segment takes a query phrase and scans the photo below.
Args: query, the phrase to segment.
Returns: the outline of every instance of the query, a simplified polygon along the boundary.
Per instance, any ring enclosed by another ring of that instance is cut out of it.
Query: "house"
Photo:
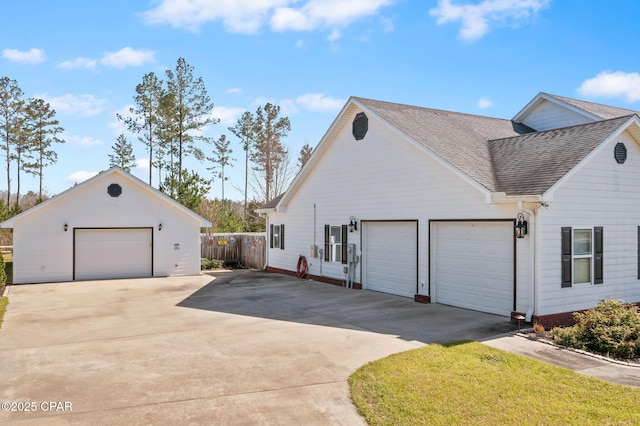
[[[200,228],[211,226],[210,222],[118,167],[113,167],[0,224],[1,228],[13,228],[14,284],[82,280],[147,277],[200,274]]]
[[[413,298],[420,302],[440,303],[506,316],[525,315],[527,320],[548,324],[566,322],[573,311],[589,309],[606,297],[640,303],[640,119],[637,112],[548,94],[540,93],[510,120],[479,116],[353,97],[349,99],[287,191],[260,209],[267,218],[269,235],[268,270],[287,274],[296,272],[300,255],[306,258],[310,278]]]

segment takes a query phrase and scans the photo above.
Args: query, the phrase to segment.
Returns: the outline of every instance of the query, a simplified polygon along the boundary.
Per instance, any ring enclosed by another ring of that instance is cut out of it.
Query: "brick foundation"
[[[320,276],[308,274],[307,279],[330,284],[342,287],[345,287],[345,281],[343,280],[324,276]],[[296,272],[294,271],[271,267],[267,267],[266,271],[269,272],[275,273],[292,276],[296,277]],[[362,283],[352,282],[352,288],[358,290],[362,289]]]
[[[573,317],[574,312],[578,312],[582,313],[587,310],[581,310],[579,311],[574,311],[566,312],[544,315],[533,315],[531,321],[532,319],[532,324],[536,323],[540,323],[547,329],[557,326],[568,326],[576,324]],[[516,321],[514,318],[515,316],[520,315],[525,316],[525,313],[513,312],[511,314],[511,320]],[[640,307],[640,302],[636,302],[635,305]]]
[[[418,303],[422,303],[427,304],[431,303],[430,295],[416,294],[414,296],[414,301]]]

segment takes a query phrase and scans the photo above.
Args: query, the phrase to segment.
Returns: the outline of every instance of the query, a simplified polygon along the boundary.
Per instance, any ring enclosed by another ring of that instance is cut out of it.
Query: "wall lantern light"
[[[349,228],[349,232],[353,232],[358,230],[357,225],[357,221],[354,216],[350,216]]]
[[[158,226],[158,231],[161,231],[163,227],[162,223],[161,222]]]
[[[68,224],[65,223],[63,228],[66,233],[68,230]]]
[[[528,224],[526,220],[525,221],[524,216],[522,213],[518,213],[516,219],[515,228],[515,232],[516,238],[524,238],[525,236],[528,232]]]

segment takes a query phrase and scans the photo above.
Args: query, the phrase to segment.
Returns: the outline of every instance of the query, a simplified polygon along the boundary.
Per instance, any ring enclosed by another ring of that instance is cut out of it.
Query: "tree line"
[[[270,103],[258,107],[255,112],[246,111],[228,131],[231,138],[224,134],[217,138],[206,136],[204,131],[220,122],[213,115],[214,105],[209,96],[203,78],[194,76],[194,67],[188,64],[184,58],[179,58],[174,69],[166,70],[163,80],[153,72],[146,73],[135,89],[132,106],[126,115],[116,115],[147,152],[149,164],[148,183],[215,223],[215,232],[264,231],[264,221],[255,214],[256,208],[284,192],[295,175],[311,155],[312,149],[307,142],[300,152],[297,165],[293,161],[284,141],[291,129],[290,118],[281,115],[280,107]],[[36,201],[41,202],[48,195],[43,193],[44,169],[59,159],[53,144],[65,143],[61,136],[64,130],[55,117],[56,113],[46,101],[36,98],[26,99],[16,80],[4,76],[0,80],[0,142],[6,158],[7,186],[1,197],[8,217],[20,211],[20,177],[23,172],[39,177],[39,193]],[[237,160],[232,157],[231,140],[234,136],[244,152],[244,183],[230,182],[234,187],[244,193],[244,203],[225,199],[225,184],[228,180],[229,170]],[[121,133],[113,145],[109,160],[109,166],[117,165],[128,171],[135,167],[136,161],[133,144]],[[205,164],[211,176],[204,176],[186,167],[185,161],[189,156]],[[206,196],[216,179],[221,184],[222,194],[221,200],[209,200]],[[12,173],[16,175],[16,190],[12,192]]]
[[[39,98],[32,98],[24,99],[24,92],[19,86],[17,81],[6,76],[0,78],[0,141],[5,155],[6,181],[7,185],[6,196],[0,209],[6,209],[14,214],[20,212],[20,180],[23,172],[38,177],[39,181],[38,203],[43,200],[43,183],[44,169],[56,162],[58,157],[52,145],[65,142],[60,136],[64,131],[55,117],[57,112],[45,101]],[[15,203],[12,203],[11,180],[13,167],[15,167],[16,177]]]
[[[118,119],[125,123],[128,129],[145,148],[150,165],[148,183],[154,186],[154,169],[157,174],[155,179],[160,190],[181,203],[211,220],[211,200],[206,200],[205,196],[216,179],[220,180],[222,195],[219,205],[227,208],[226,214],[238,214],[238,218],[227,219],[224,232],[240,231],[237,223],[245,222],[247,229],[256,227],[248,224],[250,212],[249,188],[253,194],[252,202],[256,207],[284,192],[299,169],[308,159],[312,150],[307,143],[301,151],[296,168],[283,141],[291,129],[290,118],[281,115],[280,107],[269,103],[259,107],[254,113],[246,111],[229,130],[238,140],[245,153],[244,170],[244,200],[242,212],[228,207],[235,204],[225,199],[224,190],[228,175],[228,168],[237,160],[232,157],[231,141],[225,133],[217,139],[203,135],[203,131],[220,122],[212,116],[214,105],[207,93],[203,78],[194,76],[194,67],[179,57],[175,69],[166,71],[166,79],[162,80],[153,72],[144,75],[141,82],[135,87],[134,104],[129,110],[129,116],[118,115]],[[135,165],[135,157],[132,144],[126,140],[125,135],[120,135],[113,146],[109,158],[111,166],[116,165],[130,171]],[[212,172],[209,179],[185,168],[184,161],[185,157],[192,157],[201,162],[207,162],[207,170]]]

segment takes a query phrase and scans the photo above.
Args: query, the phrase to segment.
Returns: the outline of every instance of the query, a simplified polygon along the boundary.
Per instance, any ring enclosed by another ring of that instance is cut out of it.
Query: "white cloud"
[[[94,171],[89,171],[82,170],[71,173],[65,179],[65,181],[73,183],[80,183],[98,174],[100,172]]]
[[[321,93],[311,93],[307,94],[301,95],[294,99],[282,99],[279,104],[284,114],[293,114],[297,112],[301,109],[309,111],[320,112],[330,112],[339,110],[344,104],[346,100],[329,97]]]
[[[640,74],[636,72],[628,73],[617,71],[604,71],[592,78],[585,80],[577,90],[582,96],[591,97],[623,97],[627,103],[632,103],[640,101]]]
[[[299,41],[298,39],[294,45],[295,48],[306,50],[307,49],[307,45],[306,44],[303,40],[299,39]]]
[[[460,38],[469,42],[479,39],[489,32],[490,25],[506,23],[513,26],[535,14],[550,4],[551,0],[484,0],[476,4],[453,4],[453,0],[438,0],[437,6],[430,10],[430,14],[437,18],[436,22],[440,25],[451,22],[461,21],[462,26],[459,33]]]
[[[212,111],[212,116],[220,120],[220,124],[225,127],[233,126],[236,124],[237,120],[246,110],[245,108],[233,107],[229,107],[215,106]]]
[[[341,33],[339,30],[335,29],[333,29],[329,36],[327,38],[328,41],[333,42],[337,41],[341,37]]]
[[[20,51],[16,49],[4,49],[1,56],[11,62],[22,64],[34,65],[45,61],[45,52],[41,49],[32,48],[28,51]]]
[[[94,96],[89,94],[77,95],[67,94],[56,97],[50,97],[45,94],[40,94],[35,97],[41,98],[48,102],[56,112],[72,115],[78,115],[87,117],[101,114],[107,101],[103,99],[99,99]]]
[[[270,11],[274,8],[289,4],[292,0],[220,0],[216,1],[190,0],[162,0],[158,6],[143,13],[145,21],[150,24],[168,24],[177,28],[184,28],[191,31],[197,31],[204,23],[220,20],[229,31],[251,34],[257,32],[266,20]]]
[[[242,89],[238,88],[230,88],[226,90],[225,93],[230,94],[242,93]]]
[[[144,20],[150,24],[168,24],[174,27],[195,31],[208,22],[221,21],[228,31],[252,34],[257,32],[265,25],[269,25],[272,30],[279,31],[291,30],[296,31],[310,30],[322,27],[345,26],[365,16],[376,14],[384,6],[394,4],[396,0],[353,0],[349,1],[339,0],[220,0],[216,1],[192,0],[162,0],[156,7],[143,13]]]
[[[100,64],[110,67],[121,69],[131,66],[141,66],[155,61],[155,53],[152,51],[144,49],[136,50],[130,47],[125,47],[116,52],[106,52],[100,60]]]
[[[101,145],[104,143],[99,139],[97,139],[90,137],[73,135],[65,134],[64,139],[71,144],[85,148],[89,148],[95,146]]]
[[[56,69],[57,68],[68,70],[84,68],[85,69],[94,69],[98,62],[94,59],[79,57],[72,60],[68,60],[60,63],[56,65]]]
[[[485,109],[489,108],[494,105],[493,102],[486,97],[481,97],[477,102],[477,107],[480,109]]]
[[[312,30],[317,28],[326,26],[331,27],[343,27],[363,17],[377,14],[382,7],[395,3],[395,0],[354,0],[350,1],[338,0],[310,0],[298,7],[280,7],[275,9],[271,22],[272,29],[277,31],[292,30]]]

